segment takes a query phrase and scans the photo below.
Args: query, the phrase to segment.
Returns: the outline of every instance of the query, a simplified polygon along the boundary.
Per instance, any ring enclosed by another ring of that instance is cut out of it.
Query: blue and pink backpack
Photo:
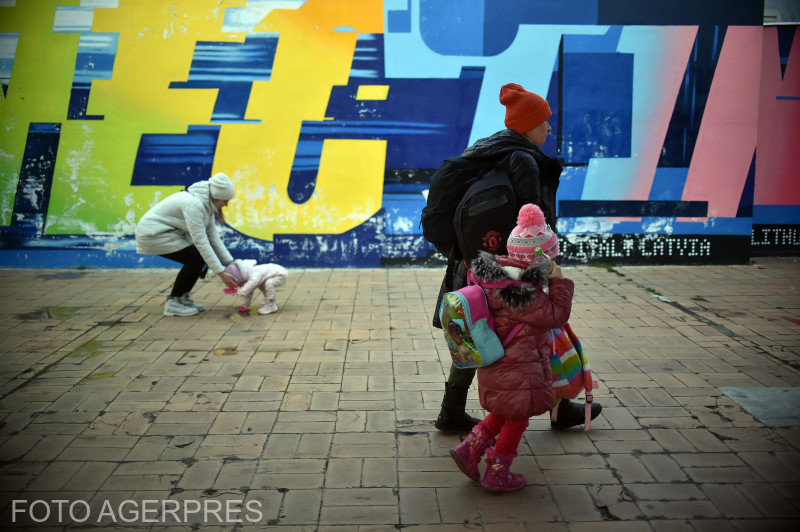
[[[504,349],[522,327],[521,323],[516,326],[502,342],[494,331],[494,318],[490,311],[484,290],[477,285],[471,269],[468,273],[468,286],[455,291],[447,292],[443,298],[439,315],[443,330],[454,365],[459,368],[477,368],[487,366],[499,360],[504,354]]]

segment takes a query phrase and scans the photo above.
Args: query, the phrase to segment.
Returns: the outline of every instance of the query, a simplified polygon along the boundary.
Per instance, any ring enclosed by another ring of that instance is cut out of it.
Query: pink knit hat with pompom
[[[539,264],[555,258],[559,252],[557,236],[546,223],[542,210],[534,204],[526,204],[521,208],[518,216],[517,225],[512,231],[507,242],[508,255],[513,258],[529,264]]]

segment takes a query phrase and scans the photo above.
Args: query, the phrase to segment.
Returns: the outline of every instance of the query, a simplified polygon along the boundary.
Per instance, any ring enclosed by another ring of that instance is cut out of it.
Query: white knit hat
[[[233,183],[229,177],[224,173],[217,173],[209,179],[211,197],[214,199],[223,200],[230,200],[235,196],[235,191]]]

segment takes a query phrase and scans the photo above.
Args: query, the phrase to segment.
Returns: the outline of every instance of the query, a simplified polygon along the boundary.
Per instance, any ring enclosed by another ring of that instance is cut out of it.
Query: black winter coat
[[[559,184],[562,167],[558,160],[548,156],[537,146],[512,129],[504,129],[488,137],[479,139],[463,152],[461,157],[479,161],[485,161],[487,167],[497,166],[507,171],[513,186],[517,204],[515,207],[517,212],[524,204],[531,203],[539,206],[552,230],[556,232],[556,195]],[[443,296],[447,292],[465,287],[467,267],[462,260],[456,261],[450,257],[447,270],[438,296],[433,319],[433,327],[441,328],[438,314]]]
[[[522,135],[510,129],[504,129],[490,136],[478,140],[461,154],[462,157],[475,160],[500,160],[499,166],[507,171],[512,181],[517,202],[517,212],[524,204],[531,203],[539,206],[552,230],[556,232],[556,195],[559,184],[562,167],[558,160],[548,156],[538,147]]]

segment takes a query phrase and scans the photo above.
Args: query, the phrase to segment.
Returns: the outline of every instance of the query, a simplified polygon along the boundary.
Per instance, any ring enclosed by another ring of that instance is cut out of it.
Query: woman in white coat
[[[230,178],[224,173],[217,173],[208,180],[194,183],[185,190],[168,196],[149,210],[138,222],[135,233],[137,253],[159,255],[183,265],[176,278],[171,292],[165,304],[164,316],[190,316],[204,310],[204,306],[192,301],[190,293],[198,279],[203,275],[206,267],[219,276],[229,288],[236,288],[236,281],[224,268],[234,260],[220,238],[214,214],[224,220],[221,209],[234,197],[234,186]]]

